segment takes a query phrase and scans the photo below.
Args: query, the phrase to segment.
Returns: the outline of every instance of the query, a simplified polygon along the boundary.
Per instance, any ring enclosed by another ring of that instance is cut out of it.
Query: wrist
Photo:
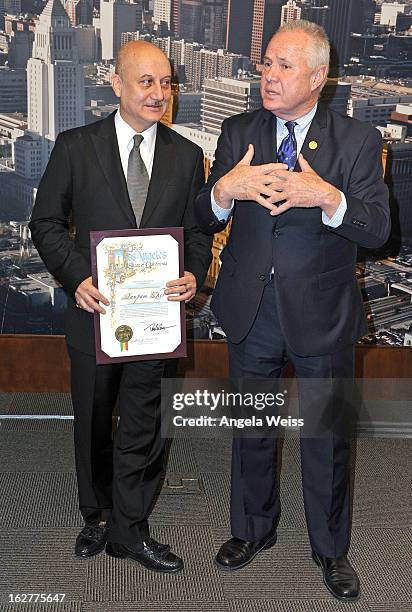
[[[225,192],[224,186],[224,182],[223,178],[217,181],[214,187],[213,195],[218,206],[224,209],[231,209],[232,197]]]
[[[324,213],[331,219],[339,208],[341,201],[341,193],[338,189],[331,185],[328,185],[329,188],[326,193],[323,201],[321,207]]]

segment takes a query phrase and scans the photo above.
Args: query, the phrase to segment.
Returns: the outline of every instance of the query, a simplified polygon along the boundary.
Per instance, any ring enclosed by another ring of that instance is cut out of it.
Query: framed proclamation
[[[94,313],[96,352],[96,364],[102,364],[120,362],[181,357],[186,356],[185,302],[169,301],[164,293],[167,282],[181,277],[184,273],[183,250],[183,228],[151,228],[140,230],[94,231],[90,233],[92,260],[92,271],[93,283],[110,302],[109,306],[105,307],[106,314]]]

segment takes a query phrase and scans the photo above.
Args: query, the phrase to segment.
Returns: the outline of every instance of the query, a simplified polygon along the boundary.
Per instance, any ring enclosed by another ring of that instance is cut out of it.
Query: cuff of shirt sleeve
[[[344,193],[340,192],[341,194],[341,201],[339,207],[331,218],[324,212],[322,210],[322,220],[323,224],[333,228],[337,228],[342,224],[344,216],[347,210],[347,202]]]
[[[222,222],[226,222],[229,218],[232,212],[234,205],[234,200],[232,200],[230,209],[221,208],[217,203],[214,197],[214,186],[211,192],[211,204],[212,210],[217,219]]]

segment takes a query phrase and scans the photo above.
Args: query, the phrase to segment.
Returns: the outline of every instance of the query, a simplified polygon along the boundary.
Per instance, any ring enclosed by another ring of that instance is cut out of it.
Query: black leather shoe
[[[216,563],[222,570],[237,570],[249,564],[259,552],[271,548],[276,543],[277,537],[276,529],[270,532],[265,537],[258,541],[247,541],[237,538],[232,538],[223,544],[219,550],[215,558]]]
[[[98,554],[103,551],[107,540],[107,534],[108,532],[106,524],[101,525],[95,524],[86,524],[77,537],[75,545],[75,555],[79,558],[86,559]]]
[[[360,585],[359,578],[347,559],[346,555],[336,558],[323,557],[312,550],[313,560],[321,567],[323,574],[324,584],[332,595],[339,600],[348,601],[353,601],[359,599]]]
[[[182,559],[170,551],[169,545],[159,543],[149,537],[143,544],[143,549],[139,551],[132,550],[121,544],[113,542],[107,542],[106,547],[106,553],[110,556],[118,558],[129,558],[140,563],[147,569],[159,572],[174,573],[182,570],[184,566]]]

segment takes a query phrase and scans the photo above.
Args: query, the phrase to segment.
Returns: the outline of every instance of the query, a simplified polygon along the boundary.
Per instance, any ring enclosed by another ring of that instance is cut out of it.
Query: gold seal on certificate
[[[95,313],[96,363],[104,363],[185,356],[185,343],[184,306],[181,302],[170,302],[164,292],[167,282],[182,276],[183,260],[183,228],[157,228],[159,229],[91,232],[92,260],[93,280],[101,293],[107,297],[110,302],[105,315]]]
[[[115,331],[115,335],[116,339],[120,342],[121,346],[121,350],[128,350],[128,343],[130,339],[131,339],[133,335],[133,331],[132,328],[127,325],[120,325]]]

